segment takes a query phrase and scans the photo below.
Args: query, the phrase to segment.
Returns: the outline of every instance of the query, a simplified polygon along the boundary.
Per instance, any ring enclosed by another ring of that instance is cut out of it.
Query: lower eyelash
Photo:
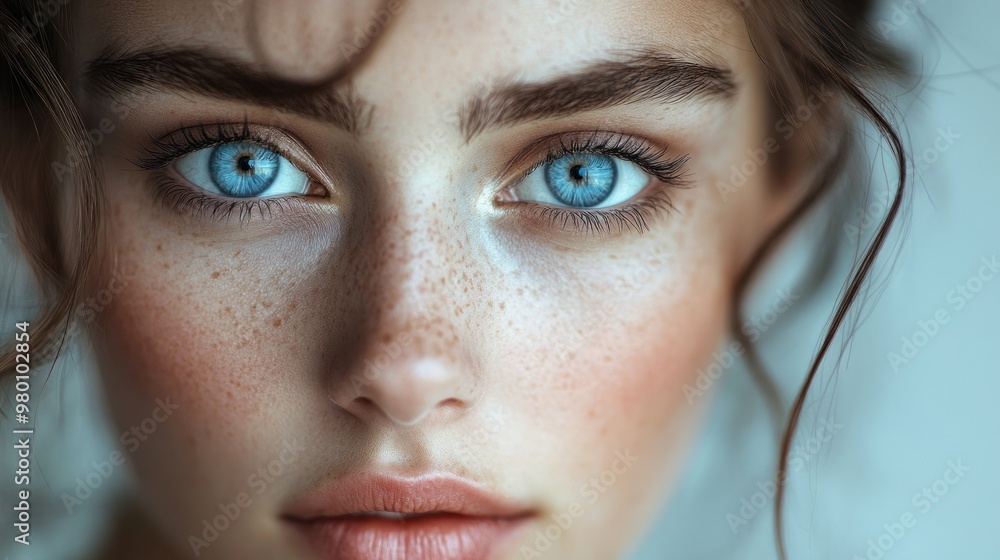
[[[243,200],[228,199],[200,192],[180,184],[168,176],[155,177],[152,187],[156,201],[169,209],[179,213],[207,217],[228,223],[234,216],[241,223],[245,223],[255,218],[267,220],[273,218],[275,212],[283,212],[289,209],[291,204],[302,203],[297,197],[254,198]]]
[[[640,234],[650,230],[648,222],[661,212],[669,211],[674,208],[666,194],[660,190],[646,197],[621,208],[607,209],[576,209],[534,205],[531,210],[536,216],[559,226],[564,230],[571,229],[590,234],[605,235],[630,230]]]

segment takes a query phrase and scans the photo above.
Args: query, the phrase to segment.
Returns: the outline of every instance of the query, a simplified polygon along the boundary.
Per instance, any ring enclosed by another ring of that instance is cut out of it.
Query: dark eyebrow
[[[653,101],[664,103],[681,101],[692,97],[730,99],[735,95],[736,87],[731,71],[721,66],[686,61],[672,56],[646,51],[627,53],[615,60],[605,60],[592,64],[577,72],[548,81],[535,83],[509,82],[473,98],[460,111],[460,127],[467,140],[489,128],[513,124],[536,119],[559,117],[574,113],[626,104]]]
[[[270,107],[331,123],[353,133],[358,131],[370,122],[371,106],[358,97],[350,88],[332,89],[328,86],[317,87],[290,81],[264,73],[245,63],[203,50],[156,48],[131,52],[117,47],[109,47],[87,64],[84,73],[84,85],[89,91],[108,97],[121,96],[144,91],[160,91],[167,89],[202,95],[217,99],[232,100]]]

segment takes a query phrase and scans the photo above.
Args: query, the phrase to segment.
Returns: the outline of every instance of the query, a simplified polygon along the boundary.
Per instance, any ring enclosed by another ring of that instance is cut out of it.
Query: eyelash
[[[162,169],[180,157],[201,149],[232,142],[252,142],[283,156],[282,150],[268,141],[255,135],[252,131],[248,121],[244,120],[242,124],[222,123],[211,125],[200,125],[183,128],[161,139],[150,138],[150,146],[145,148],[147,156],[133,161],[136,166],[146,170]]]
[[[292,203],[301,203],[301,197],[256,198],[243,200],[234,200],[202,192],[180,184],[177,180],[167,174],[160,174],[153,179],[152,186],[157,200],[179,213],[189,213],[227,221],[236,215],[240,223],[248,222],[256,214],[262,217],[272,218],[274,211],[286,211]],[[150,138],[150,146],[144,148],[147,155],[131,162],[138,167],[150,171],[161,170],[179,158],[199,150],[227,143],[244,142],[254,143],[283,157],[288,157],[280,147],[253,132],[248,121],[244,120],[241,124],[221,123],[186,127],[160,139]]]
[[[678,188],[686,186],[684,179],[685,165],[691,159],[689,155],[665,159],[668,149],[664,148],[657,151],[645,141],[618,133],[606,132],[592,132],[582,135],[557,137],[558,145],[548,149],[546,155],[521,174],[511,185],[516,185],[537,169],[564,156],[582,152],[599,154],[622,159],[632,162],[667,186]],[[584,233],[596,233],[600,235],[628,230],[640,233],[650,230],[646,220],[651,220],[657,213],[674,208],[665,189],[659,188],[620,208],[602,209],[574,209],[533,204],[531,211],[537,216],[565,229],[569,226]],[[544,144],[550,138],[539,141]]]
[[[632,162],[665,185],[676,187],[684,187],[683,174],[690,155],[664,159],[668,149],[656,150],[646,142],[637,138],[610,132],[593,132],[582,135],[556,137],[558,145],[549,148],[545,156],[532,165],[510,184],[516,185],[533,171],[564,156],[582,152],[599,154]],[[647,222],[658,212],[674,208],[665,190],[660,188],[620,208],[604,209],[572,209],[532,204],[536,216],[564,229],[572,228],[584,233],[604,234],[629,230],[641,233],[650,230]],[[254,132],[245,119],[241,124],[223,123],[186,127],[164,138],[150,138],[150,145],[145,148],[146,156],[132,161],[135,166],[148,171],[161,170],[179,158],[198,150],[232,142],[253,142],[286,158],[281,148]],[[285,211],[291,203],[301,203],[301,197],[258,198],[245,200],[232,200],[205,193],[180,184],[172,177],[161,173],[152,184],[157,199],[174,210],[183,213],[187,212],[227,221],[235,214],[241,223],[248,221],[256,214],[271,217],[275,210]]]

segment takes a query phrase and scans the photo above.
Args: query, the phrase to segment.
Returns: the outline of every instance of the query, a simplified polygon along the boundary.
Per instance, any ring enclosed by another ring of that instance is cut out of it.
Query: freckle
[[[220,272],[216,271],[211,274],[211,278],[215,279],[219,278],[220,274]]]
[[[272,302],[264,301],[266,302],[262,302],[263,307],[265,308],[269,308],[272,306]]]
[[[471,172],[475,172],[478,171],[478,166],[477,164],[473,164],[472,169],[471,167]]]
[[[276,328],[280,327],[282,323],[282,319],[280,318],[278,319],[277,319],[272,323],[275,328]]]
[[[157,251],[162,251],[162,245],[160,244],[158,244],[156,248]]]
[[[163,266],[164,269],[169,269],[170,267],[171,266],[167,263],[164,263]]]
[[[231,306],[227,306],[223,309],[228,313],[231,313],[232,309]]]
[[[501,310],[504,310],[505,308],[505,302],[500,302],[499,306]]]

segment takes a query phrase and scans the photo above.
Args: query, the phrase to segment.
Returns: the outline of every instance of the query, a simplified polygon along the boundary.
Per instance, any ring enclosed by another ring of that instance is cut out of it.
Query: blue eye
[[[555,206],[581,209],[610,207],[626,202],[640,193],[650,183],[650,176],[634,163],[620,158],[588,152],[564,154],[533,171],[515,187],[517,200],[543,203]]]
[[[569,206],[582,207],[593,207],[607,198],[615,187],[617,172],[615,163],[610,157],[596,154],[582,153],[566,155],[546,164],[544,172],[547,185],[552,194],[561,202]]]
[[[210,192],[236,198],[246,198],[295,194],[304,194],[309,187],[309,176],[283,157],[271,150],[253,142],[230,142],[192,152],[176,160],[175,165],[179,173],[194,185]]]
[[[209,167],[211,179],[222,191],[231,196],[240,197],[257,196],[268,188],[277,176],[280,166],[279,156],[273,152],[249,143],[225,144],[215,147],[209,157]]]

